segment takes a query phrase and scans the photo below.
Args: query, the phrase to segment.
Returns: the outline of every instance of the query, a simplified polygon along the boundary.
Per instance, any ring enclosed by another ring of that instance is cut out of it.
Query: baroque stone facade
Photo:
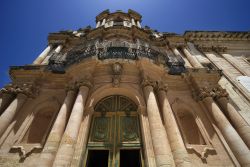
[[[36,166],[47,167],[110,166],[180,167],[207,166],[250,166],[250,32],[223,32],[187,31],[182,35],[158,32],[148,27],[141,27],[141,15],[131,9],[126,13],[119,11],[111,13],[107,10],[96,16],[96,28],[87,27],[74,31],[63,31],[48,34],[48,47],[30,65],[10,67],[10,75],[12,82],[0,90],[0,166]]]

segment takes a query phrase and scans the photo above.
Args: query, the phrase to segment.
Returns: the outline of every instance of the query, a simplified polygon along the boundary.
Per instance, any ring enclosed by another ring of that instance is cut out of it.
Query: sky
[[[250,31],[250,0],[38,0],[2,0],[0,3],[0,30],[1,34],[0,39],[0,55],[1,59],[0,64],[0,88],[11,81],[9,78],[9,66],[15,66],[31,64],[36,57],[47,47],[47,39],[48,33],[63,30],[76,30],[90,25],[95,28],[95,16],[104,10],[109,9],[111,11],[121,10],[126,11],[132,9],[138,12],[143,16],[142,21],[142,26],[146,25],[161,32],[173,32],[182,34],[187,30],[225,31]]]

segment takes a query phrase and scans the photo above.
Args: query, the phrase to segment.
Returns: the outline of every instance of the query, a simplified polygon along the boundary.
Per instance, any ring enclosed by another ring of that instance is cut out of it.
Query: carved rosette
[[[36,86],[32,84],[22,83],[24,84],[9,84],[5,86],[5,87],[0,90],[0,93],[17,94],[23,94],[27,96],[32,98],[36,97],[39,93],[39,89],[38,86]]]

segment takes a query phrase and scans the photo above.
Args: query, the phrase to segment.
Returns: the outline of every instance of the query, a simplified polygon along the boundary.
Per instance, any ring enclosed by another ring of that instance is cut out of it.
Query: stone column
[[[153,88],[154,82],[153,82],[148,79],[144,79],[143,84],[142,82],[145,97],[147,105],[147,112],[149,121],[149,125],[152,139],[153,147],[155,155],[156,163],[157,167],[170,167],[175,166],[171,155],[170,150],[169,144],[167,138],[166,132],[163,125],[159,111],[158,105],[156,99]]]
[[[41,64],[44,64],[42,65],[47,64],[48,64],[48,62],[51,56],[51,54],[49,55],[47,55],[44,60],[43,60]],[[56,49],[54,51],[55,53],[59,53],[63,47],[63,45],[58,45]]]
[[[185,66],[188,67],[192,67],[192,66],[186,58],[187,57],[183,57],[180,53],[177,48],[173,47],[175,48],[172,48],[172,50],[176,56],[178,56],[182,57],[185,62]]]
[[[0,94],[0,117],[3,112],[11,102],[13,99],[14,95],[10,93],[1,93],[0,91],[1,96]]]
[[[235,58],[230,54],[222,54],[224,53],[220,54],[221,56],[231,64],[233,65],[231,66],[234,66],[238,71],[239,69],[240,73],[244,74],[242,75],[250,76],[250,74],[249,70],[247,70],[243,67],[242,67],[236,58]]]
[[[16,98],[15,98],[5,110],[1,116],[0,119],[0,136],[2,136],[2,135],[9,125],[18,111],[19,111],[25,102],[28,96],[33,97],[34,97],[35,93],[38,93],[31,84],[22,84],[16,85],[10,84],[5,88],[12,93],[17,94]]]
[[[140,29],[141,27],[141,25],[139,21],[137,21],[137,25]]]
[[[47,47],[36,59],[33,63],[34,65],[38,65],[41,64],[51,50],[52,49],[52,45],[51,45],[47,46]]]
[[[167,87],[166,85],[161,84],[158,88],[158,96],[161,107],[161,109],[163,113],[163,117],[166,130],[169,141],[173,155],[176,167],[187,167],[192,166],[188,154],[181,136],[181,134],[178,128],[177,122],[176,121],[172,110],[166,95]]]
[[[194,68],[203,68],[203,67],[200,62],[195,58],[197,57],[192,56],[190,52],[189,52],[187,48],[183,47],[185,48],[182,48],[182,49],[188,60]]]
[[[143,149],[145,157],[145,166],[148,167],[155,167],[156,165],[154,152],[153,148],[151,135],[149,125],[148,117],[146,113],[146,107],[139,106],[138,109],[140,113],[139,117],[140,119],[141,130],[142,136],[143,145]]]
[[[207,89],[208,88],[204,88],[200,90],[200,97],[205,105],[209,112],[212,116],[218,128],[219,128],[230,147],[235,156],[242,167],[249,167],[250,165],[250,152],[248,148],[236,131],[232,126],[220,109],[214,101],[212,97],[210,97],[214,94]]]
[[[84,111],[85,103],[88,95],[90,83],[88,82],[81,82],[79,86],[79,91],[74,104],[69,120],[64,133],[57,153],[53,165],[55,167],[60,167],[70,166],[73,156],[74,152],[75,144],[77,140],[78,134],[82,120]]]
[[[90,126],[94,110],[92,107],[90,110],[90,108],[84,112],[83,120],[81,125],[81,129],[79,133],[80,136],[78,144],[80,144],[76,146],[72,162],[70,166],[72,167],[79,166],[80,166],[82,157],[84,157],[84,156],[86,152],[87,145],[89,132],[90,132]]]
[[[96,28],[100,27],[100,23],[101,24],[99,20],[96,25]]]
[[[106,19],[103,19],[101,26],[104,26],[106,22]]]
[[[135,26],[136,24],[134,18],[132,18],[131,21],[132,25]]]
[[[60,143],[65,128],[67,123],[67,119],[72,108],[75,97],[75,93],[74,89],[69,89],[62,105],[57,116],[57,117],[51,130],[47,140],[40,157],[40,163],[36,165],[40,167],[48,167],[52,166],[53,162],[54,159]]]
[[[216,101],[219,105],[226,117],[230,120],[234,127],[241,137],[249,149],[250,147],[250,127],[246,121],[243,118],[237,111],[229,101],[228,99],[228,95],[225,89],[223,89],[219,87],[216,92]]]
[[[0,118],[0,136],[2,136],[2,135],[9,125],[13,119],[16,114],[20,109],[23,105],[27,98],[27,96],[25,94],[21,93],[20,92],[17,96],[6,109],[3,113]]]

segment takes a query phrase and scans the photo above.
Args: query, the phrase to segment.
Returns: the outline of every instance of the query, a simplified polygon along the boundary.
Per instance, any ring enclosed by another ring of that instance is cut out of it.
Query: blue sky
[[[49,32],[55,32],[60,30],[77,29],[88,25],[95,26],[95,16],[105,9],[110,9],[110,11],[121,10],[126,11],[130,8],[140,13],[143,17],[142,26],[147,25],[154,29],[164,32],[174,32],[182,34],[187,30],[207,30],[230,31],[250,31],[250,0],[39,0],[2,0],[0,6],[1,36],[0,41],[0,54],[1,58],[0,65],[0,88],[9,82],[8,71],[10,65],[23,65],[31,63],[47,45],[47,36]]]

